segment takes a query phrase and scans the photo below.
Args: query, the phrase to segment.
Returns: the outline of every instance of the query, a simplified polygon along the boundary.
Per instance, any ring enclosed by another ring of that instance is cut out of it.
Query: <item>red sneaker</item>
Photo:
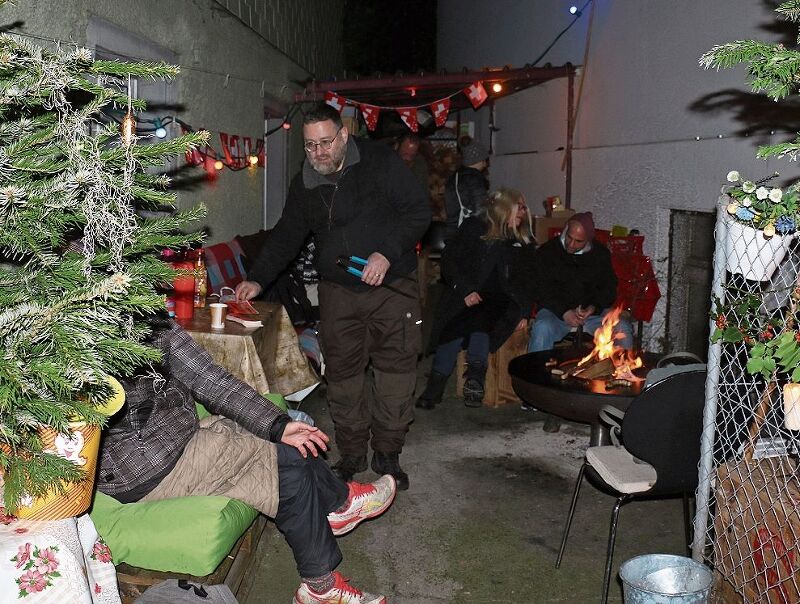
[[[396,494],[396,480],[390,475],[384,475],[375,482],[368,484],[353,482],[348,482],[349,494],[349,503],[346,509],[328,514],[328,520],[335,536],[341,536],[351,531],[362,521],[376,517],[383,513],[392,503]]]
[[[349,585],[348,580],[338,572],[334,571],[335,582],[333,588],[322,594],[317,594],[303,581],[294,596],[293,603],[296,604],[386,604],[387,600],[384,596],[380,595],[369,594]]]

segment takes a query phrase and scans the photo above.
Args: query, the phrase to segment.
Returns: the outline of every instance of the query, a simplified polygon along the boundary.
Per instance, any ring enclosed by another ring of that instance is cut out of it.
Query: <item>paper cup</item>
[[[227,313],[227,305],[223,303],[213,303],[209,305],[211,320],[211,328],[216,329],[221,329],[225,327],[225,321]]]

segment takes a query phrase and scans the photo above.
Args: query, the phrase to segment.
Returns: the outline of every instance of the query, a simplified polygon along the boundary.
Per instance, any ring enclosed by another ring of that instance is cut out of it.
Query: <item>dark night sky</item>
[[[427,72],[435,70],[436,60],[436,22],[437,0],[345,0],[344,37],[345,64],[348,77],[373,75],[379,72],[386,74],[399,72],[411,73],[423,70]]]

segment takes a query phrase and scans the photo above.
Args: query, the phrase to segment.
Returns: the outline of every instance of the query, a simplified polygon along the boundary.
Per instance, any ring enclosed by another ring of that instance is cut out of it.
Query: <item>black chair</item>
[[[686,547],[690,544],[689,497],[693,495],[698,483],[698,472],[706,371],[692,370],[671,375],[647,387],[631,403],[623,418],[621,436],[624,450],[607,447],[590,447],[578,476],[555,568],[560,567],[584,475],[598,490],[615,495],[617,499],[612,511],[608,542],[602,598],[603,604],[607,602],[620,506],[635,498],[664,498],[683,495]],[[635,473],[652,472],[652,479],[645,482],[620,484],[621,480],[611,480],[616,484],[616,488],[601,476],[590,462],[593,458],[599,468],[602,460],[627,457],[624,464],[602,463],[601,471],[612,478],[625,478],[621,468],[635,469]]]

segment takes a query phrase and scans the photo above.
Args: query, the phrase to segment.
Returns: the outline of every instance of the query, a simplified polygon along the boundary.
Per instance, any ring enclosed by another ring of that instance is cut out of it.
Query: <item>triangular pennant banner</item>
[[[346,98],[336,93],[328,90],[325,94],[325,102],[329,105],[333,107],[341,113],[346,103]]]
[[[488,96],[488,94],[480,81],[476,81],[468,87],[463,90],[469,99],[475,110],[485,101]]]
[[[449,111],[451,102],[449,98],[445,98],[430,105],[431,110],[432,110],[436,126],[441,127],[445,125]]]
[[[379,117],[379,107],[362,103],[358,105],[363,116],[369,131],[375,131]]]
[[[402,107],[397,109],[397,111],[405,125],[413,132],[418,132],[417,107]]]

